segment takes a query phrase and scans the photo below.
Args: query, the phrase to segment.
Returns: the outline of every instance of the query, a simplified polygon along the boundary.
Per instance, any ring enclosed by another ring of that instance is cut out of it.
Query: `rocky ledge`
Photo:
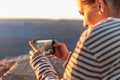
[[[36,80],[36,77],[33,70],[32,69],[29,64],[29,55],[20,55],[22,56],[14,57],[6,58],[0,61],[0,80]],[[62,61],[58,59],[50,58],[49,56],[49,58],[55,69],[58,73],[60,77],[61,77],[64,70],[62,66],[63,65],[63,61]]]

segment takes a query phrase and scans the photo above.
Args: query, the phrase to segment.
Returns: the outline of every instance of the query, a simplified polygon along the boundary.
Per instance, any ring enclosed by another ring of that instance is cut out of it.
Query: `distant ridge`
[[[28,46],[28,41],[31,40],[38,38],[45,39],[50,38],[54,38],[62,42],[66,43],[66,44],[70,50],[73,50],[75,46],[76,42],[79,38],[80,34],[82,33],[84,29],[83,26],[83,22],[79,20],[69,20],[63,19],[55,20],[51,19],[29,18],[22,18],[18,19],[12,18],[13,19],[8,18],[10,19],[0,19],[0,51],[0,59],[2,59],[8,56],[16,56],[24,54],[28,54],[28,51],[31,49],[29,45]]]
[[[45,20],[50,21],[48,20],[57,21],[82,21],[82,19],[74,18],[0,18],[0,20]]]

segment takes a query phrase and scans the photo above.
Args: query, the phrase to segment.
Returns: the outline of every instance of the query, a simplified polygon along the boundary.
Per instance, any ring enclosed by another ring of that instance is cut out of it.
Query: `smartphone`
[[[43,54],[47,55],[54,54],[55,51],[54,50],[53,43],[54,45],[54,40],[52,39],[40,40],[42,39],[35,39],[34,41],[33,39],[33,43],[43,52]]]

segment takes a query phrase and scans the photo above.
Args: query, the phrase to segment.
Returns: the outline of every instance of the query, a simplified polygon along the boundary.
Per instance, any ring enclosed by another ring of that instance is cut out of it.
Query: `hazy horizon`
[[[2,59],[6,57],[15,56],[23,55],[24,54],[28,54],[29,50],[31,49],[28,43],[29,40],[32,40],[36,38],[46,39],[49,38],[54,38],[62,42],[66,43],[66,44],[70,50],[73,50],[75,46],[76,42],[79,38],[80,35],[84,29],[82,26],[82,21],[72,21],[66,20],[68,21],[61,20],[55,21],[57,20],[0,20],[0,59]]]

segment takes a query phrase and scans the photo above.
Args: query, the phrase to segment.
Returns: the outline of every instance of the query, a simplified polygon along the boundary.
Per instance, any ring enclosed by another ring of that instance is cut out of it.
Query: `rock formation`
[[[36,77],[33,70],[31,68],[29,64],[29,55],[23,55],[21,56],[8,58],[4,58],[6,59],[0,61],[0,80],[36,80]],[[64,71],[62,66],[63,62],[63,61],[57,59],[49,58],[55,69],[58,73],[61,78],[63,72]]]

